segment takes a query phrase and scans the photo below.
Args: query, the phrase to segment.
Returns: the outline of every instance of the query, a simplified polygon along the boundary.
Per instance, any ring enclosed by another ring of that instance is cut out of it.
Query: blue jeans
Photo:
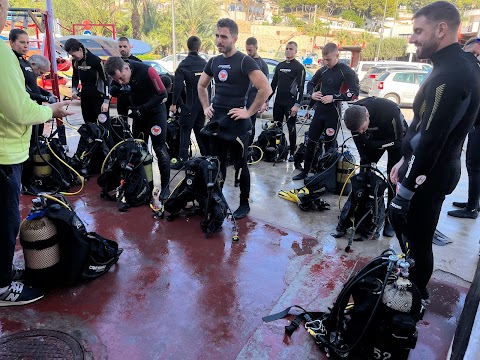
[[[0,165],[0,287],[4,287],[10,285],[12,278],[12,269],[13,259],[16,241],[20,225],[20,218],[19,201],[21,184],[22,164],[16,164],[12,165]]]

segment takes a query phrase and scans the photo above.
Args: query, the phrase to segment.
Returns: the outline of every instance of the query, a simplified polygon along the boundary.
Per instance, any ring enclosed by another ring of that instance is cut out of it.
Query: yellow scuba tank
[[[43,145],[36,149],[36,153],[33,156],[33,173],[35,180],[36,185],[43,185],[43,180],[50,177],[52,174],[52,167],[46,162],[51,162],[52,156],[46,147]]]
[[[153,191],[153,168],[152,170],[153,157],[148,150],[147,146],[142,146],[141,151],[142,152],[143,164],[146,175],[146,177],[151,188]]]
[[[337,162],[336,173],[336,195],[340,194],[349,175],[355,168],[355,157],[345,148],[343,147],[338,150],[341,154]],[[349,179],[348,182],[343,191],[343,195],[348,195],[351,191],[351,184]]]

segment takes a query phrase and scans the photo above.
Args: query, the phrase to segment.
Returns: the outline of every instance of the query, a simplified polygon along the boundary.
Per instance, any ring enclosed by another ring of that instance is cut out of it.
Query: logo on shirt
[[[26,68],[25,66],[25,70],[31,72],[33,72],[33,69],[31,67],[27,66]]]
[[[228,78],[228,72],[225,70],[221,70],[218,75],[219,80],[223,82],[225,82]]]
[[[279,71],[284,73],[288,73],[292,71],[291,69],[280,69]]]
[[[224,69],[231,69],[231,65],[227,64],[221,64],[217,66],[219,67],[217,68]]]
[[[91,69],[91,66],[87,65],[79,65],[78,68],[80,70],[86,71]]]
[[[162,131],[160,126],[156,125],[151,128],[151,134],[154,136],[156,136],[160,135],[161,131]]]

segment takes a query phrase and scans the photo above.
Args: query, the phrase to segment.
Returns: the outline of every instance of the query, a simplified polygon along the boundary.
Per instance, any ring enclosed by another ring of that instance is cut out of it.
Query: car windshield
[[[389,75],[391,73],[386,71],[382,73],[376,78],[376,80],[381,81],[385,80]]]

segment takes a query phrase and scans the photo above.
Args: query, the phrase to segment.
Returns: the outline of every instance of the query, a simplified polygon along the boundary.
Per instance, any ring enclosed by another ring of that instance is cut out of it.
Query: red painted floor
[[[69,199],[88,229],[119,242],[124,251],[118,263],[109,273],[94,281],[71,288],[52,291],[45,299],[28,306],[0,309],[0,336],[28,329],[52,329],[67,332],[82,343],[89,357],[98,359],[289,359],[324,358],[309,335],[300,328],[290,339],[284,337],[285,320],[264,324],[261,317],[294,304],[302,305],[310,310],[326,310],[353,270],[369,259],[354,256],[334,247],[320,246],[315,238],[249,217],[240,221],[240,242],[231,243],[231,223],[226,222],[222,232],[206,238],[200,230],[200,217],[179,217],[174,222],[152,219],[149,207],[135,208],[126,213],[117,212],[115,203],[100,198],[97,184],[88,183],[82,195]],[[424,319],[419,324],[419,342],[409,359],[442,359],[446,356],[465,297],[467,289],[445,283],[432,282],[430,286],[431,302]],[[21,214],[25,216],[30,206],[31,197],[23,196]],[[18,248],[16,262],[21,263],[21,250]]]

